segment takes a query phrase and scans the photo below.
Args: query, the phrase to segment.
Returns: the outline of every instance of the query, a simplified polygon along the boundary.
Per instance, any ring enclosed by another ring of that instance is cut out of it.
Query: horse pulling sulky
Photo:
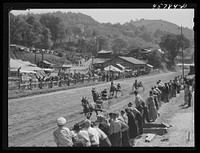
[[[103,112],[104,111],[102,107],[102,104],[97,104],[97,103],[93,105],[90,103],[89,102],[88,98],[86,97],[82,97],[82,100],[81,100],[83,108],[83,111],[85,115],[88,119],[91,117],[93,111],[95,111],[96,115],[98,115],[98,111]]]

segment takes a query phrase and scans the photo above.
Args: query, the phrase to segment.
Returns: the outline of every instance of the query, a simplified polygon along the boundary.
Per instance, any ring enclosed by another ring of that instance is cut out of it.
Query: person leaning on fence
[[[73,140],[72,140],[74,136],[73,132],[69,130],[69,128],[63,126],[66,124],[66,119],[63,117],[59,117],[57,120],[58,129],[57,130],[53,132],[54,138],[54,140],[58,147],[72,147],[73,145]]]
[[[188,100],[188,107],[192,106],[191,105],[192,99],[192,91],[190,90],[190,86],[188,86],[188,96],[187,94]]]

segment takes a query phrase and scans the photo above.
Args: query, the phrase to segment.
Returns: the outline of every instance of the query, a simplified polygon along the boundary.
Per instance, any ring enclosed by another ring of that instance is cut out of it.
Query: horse
[[[136,81],[138,80],[135,80],[135,84],[134,82],[132,89],[132,92],[136,91],[134,90],[138,91],[141,86],[143,89],[143,93],[145,89],[142,83],[142,81],[138,82]]]
[[[123,92],[121,91],[121,87],[119,83],[117,84],[119,85],[114,85],[113,81],[112,83],[111,81],[110,94],[112,98],[114,95],[114,93],[116,93],[115,98],[117,98],[117,93],[120,92],[121,92],[121,96],[123,96]]]
[[[88,119],[91,117],[93,111],[95,111],[96,115],[98,115],[98,111],[102,111],[101,112],[103,111],[101,107],[102,106],[100,106],[97,104],[94,106],[90,103],[89,102],[87,98],[88,97],[82,97],[82,100],[81,100],[83,108],[83,111],[85,115]]]

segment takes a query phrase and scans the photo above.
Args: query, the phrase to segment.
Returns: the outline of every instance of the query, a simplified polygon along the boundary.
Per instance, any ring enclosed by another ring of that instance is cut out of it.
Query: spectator
[[[88,132],[80,129],[80,127],[78,123],[74,125],[73,130],[75,133],[74,146],[81,147],[87,147],[91,146],[91,144]]]
[[[94,126],[94,129],[97,130],[98,134],[99,132],[100,145],[98,146],[103,147],[111,147],[111,143],[108,137],[101,129],[96,126]]]
[[[149,111],[149,117],[150,121],[155,121],[157,117],[157,110],[155,104],[155,102],[153,97],[153,93],[151,90],[149,93],[149,98],[147,100],[147,104]]]
[[[109,132],[109,127],[110,129],[109,125],[110,127],[109,123],[105,117],[101,115],[97,115],[97,120],[99,123],[99,127],[108,137],[109,138],[110,137]]]
[[[138,91],[134,91],[135,99],[135,105],[138,111],[139,110],[141,113],[142,115],[142,109],[141,104],[142,100],[140,94],[139,96]]]
[[[188,99],[189,87],[186,83],[184,86],[184,104],[182,105],[188,105]]]
[[[66,127],[63,126],[66,124],[66,119],[63,117],[59,117],[57,120],[58,129],[57,130],[53,132],[54,138],[54,140],[58,147],[71,147],[73,146],[73,142],[72,138],[74,137],[73,132],[71,131]]]
[[[165,89],[164,94],[165,92],[164,96],[164,100],[165,104],[167,102],[169,102],[169,87],[167,83],[165,83]]]
[[[87,131],[88,132],[91,144],[91,147],[99,147],[99,133],[92,127],[91,126],[91,121],[88,119],[86,119],[83,125],[83,130]]]
[[[130,145],[133,146],[134,146],[135,142],[135,138],[139,135],[138,130],[138,129],[135,118],[134,114],[130,111],[130,108],[126,108],[125,110],[127,114],[128,119],[129,133]]]
[[[130,147],[129,136],[129,129],[123,132],[122,133],[122,147]],[[123,119],[124,123],[128,125],[128,118],[124,110],[121,110],[121,116]]]
[[[122,137],[121,139],[121,132],[123,132],[127,130],[128,129],[128,125],[127,125],[122,122],[118,120],[117,119],[117,113],[110,113],[109,115],[111,119],[110,122],[110,140],[113,147],[120,147]]]
[[[145,119],[147,122],[150,122],[149,117],[149,112],[148,108],[145,103],[146,102],[142,102],[143,114],[142,113],[143,119],[143,123],[145,123]]]
[[[162,92],[161,91],[158,87],[154,86],[154,89],[157,91],[158,95],[158,104],[160,108],[161,106],[161,96]]]
[[[192,97],[192,91],[190,90],[190,86],[186,86],[188,87],[188,107],[192,106],[191,105]]]
[[[138,130],[139,133],[139,135],[140,137],[143,133],[143,118],[141,113],[140,112],[140,111],[135,108],[131,109],[131,110],[135,116],[135,120],[136,119],[139,131]]]

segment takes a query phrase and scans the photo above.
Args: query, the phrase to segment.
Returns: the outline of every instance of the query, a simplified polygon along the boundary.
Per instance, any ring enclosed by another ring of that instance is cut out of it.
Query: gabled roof
[[[109,51],[103,50],[102,50],[97,53],[113,53],[113,51],[111,50]]]
[[[94,58],[93,60],[93,64],[98,63],[96,64],[100,63],[103,63],[109,60],[109,59],[98,58]]]
[[[132,57],[129,57],[119,56],[119,58],[123,59],[131,63],[136,64],[147,64],[145,62],[138,60]]]

